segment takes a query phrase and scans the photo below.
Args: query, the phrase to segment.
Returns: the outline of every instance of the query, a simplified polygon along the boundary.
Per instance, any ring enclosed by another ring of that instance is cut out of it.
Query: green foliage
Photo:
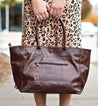
[[[22,3],[21,2],[14,0],[4,0],[4,1],[0,3],[0,7],[2,8],[6,8],[6,5],[14,6],[14,5]]]

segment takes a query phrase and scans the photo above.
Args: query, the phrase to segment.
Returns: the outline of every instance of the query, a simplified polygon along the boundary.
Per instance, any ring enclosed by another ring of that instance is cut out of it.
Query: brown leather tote
[[[11,43],[9,43],[10,59],[12,69],[13,77],[15,84],[20,92],[31,93],[58,93],[75,94],[79,94],[82,92],[87,80],[89,71],[90,63],[90,58],[91,50],[89,49],[78,48],[70,47],[66,47],[66,42],[65,29],[63,23],[61,19],[58,20],[60,21],[62,28],[63,32],[62,43],[62,47],[50,47],[40,46],[39,42],[38,29],[38,23],[37,21],[36,28],[36,40],[37,46],[11,46]]]

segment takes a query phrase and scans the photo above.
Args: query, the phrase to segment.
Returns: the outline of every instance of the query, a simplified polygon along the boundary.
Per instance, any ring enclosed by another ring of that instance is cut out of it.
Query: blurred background
[[[20,106],[22,105],[27,106],[29,105],[36,106],[35,103],[34,99],[33,94],[21,93],[16,89],[14,87],[14,83],[12,74],[11,70],[10,61],[10,57],[8,43],[11,42],[13,46],[14,45],[19,45],[21,44],[22,28],[22,22],[23,10],[23,6],[24,0],[0,0],[0,106],[16,106],[16,105]],[[88,79],[82,94],[80,95],[74,95],[72,96],[72,100],[70,106],[98,106],[98,94],[97,96],[98,90],[98,0],[82,0],[82,4],[81,21],[82,33],[81,31],[82,47],[84,48],[91,49],[91,58],[90,62],[91,62],[90,66],[90,70]],[[47,97],[47,106],[59,106],[59,98],[58,94],[48,94]]]

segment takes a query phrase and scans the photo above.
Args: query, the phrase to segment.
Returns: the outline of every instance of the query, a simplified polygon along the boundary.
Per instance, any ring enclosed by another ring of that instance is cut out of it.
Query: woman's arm
[[[34,12],[38,20],[40,21],[44,20],[49,17],[49,15],[47,11],[48,10],[49,12],[49,7],[47,3],[45,1],[41,0],[31,0],[33,12]]]

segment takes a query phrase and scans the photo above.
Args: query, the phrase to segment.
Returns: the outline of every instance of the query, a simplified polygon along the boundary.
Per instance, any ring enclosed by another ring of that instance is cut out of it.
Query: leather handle
[[[59,20],[63,29],[63,33],[62,44],[62,49],[65,50],[66,50],[66,42],[65,29],[64,25],[61,19],[59,17]],[[37,49],[40,49],[39,39],[38,32],[38,27],[39,21],[37,19],[35,31],[36,31],[36,39],[37,45]]]

